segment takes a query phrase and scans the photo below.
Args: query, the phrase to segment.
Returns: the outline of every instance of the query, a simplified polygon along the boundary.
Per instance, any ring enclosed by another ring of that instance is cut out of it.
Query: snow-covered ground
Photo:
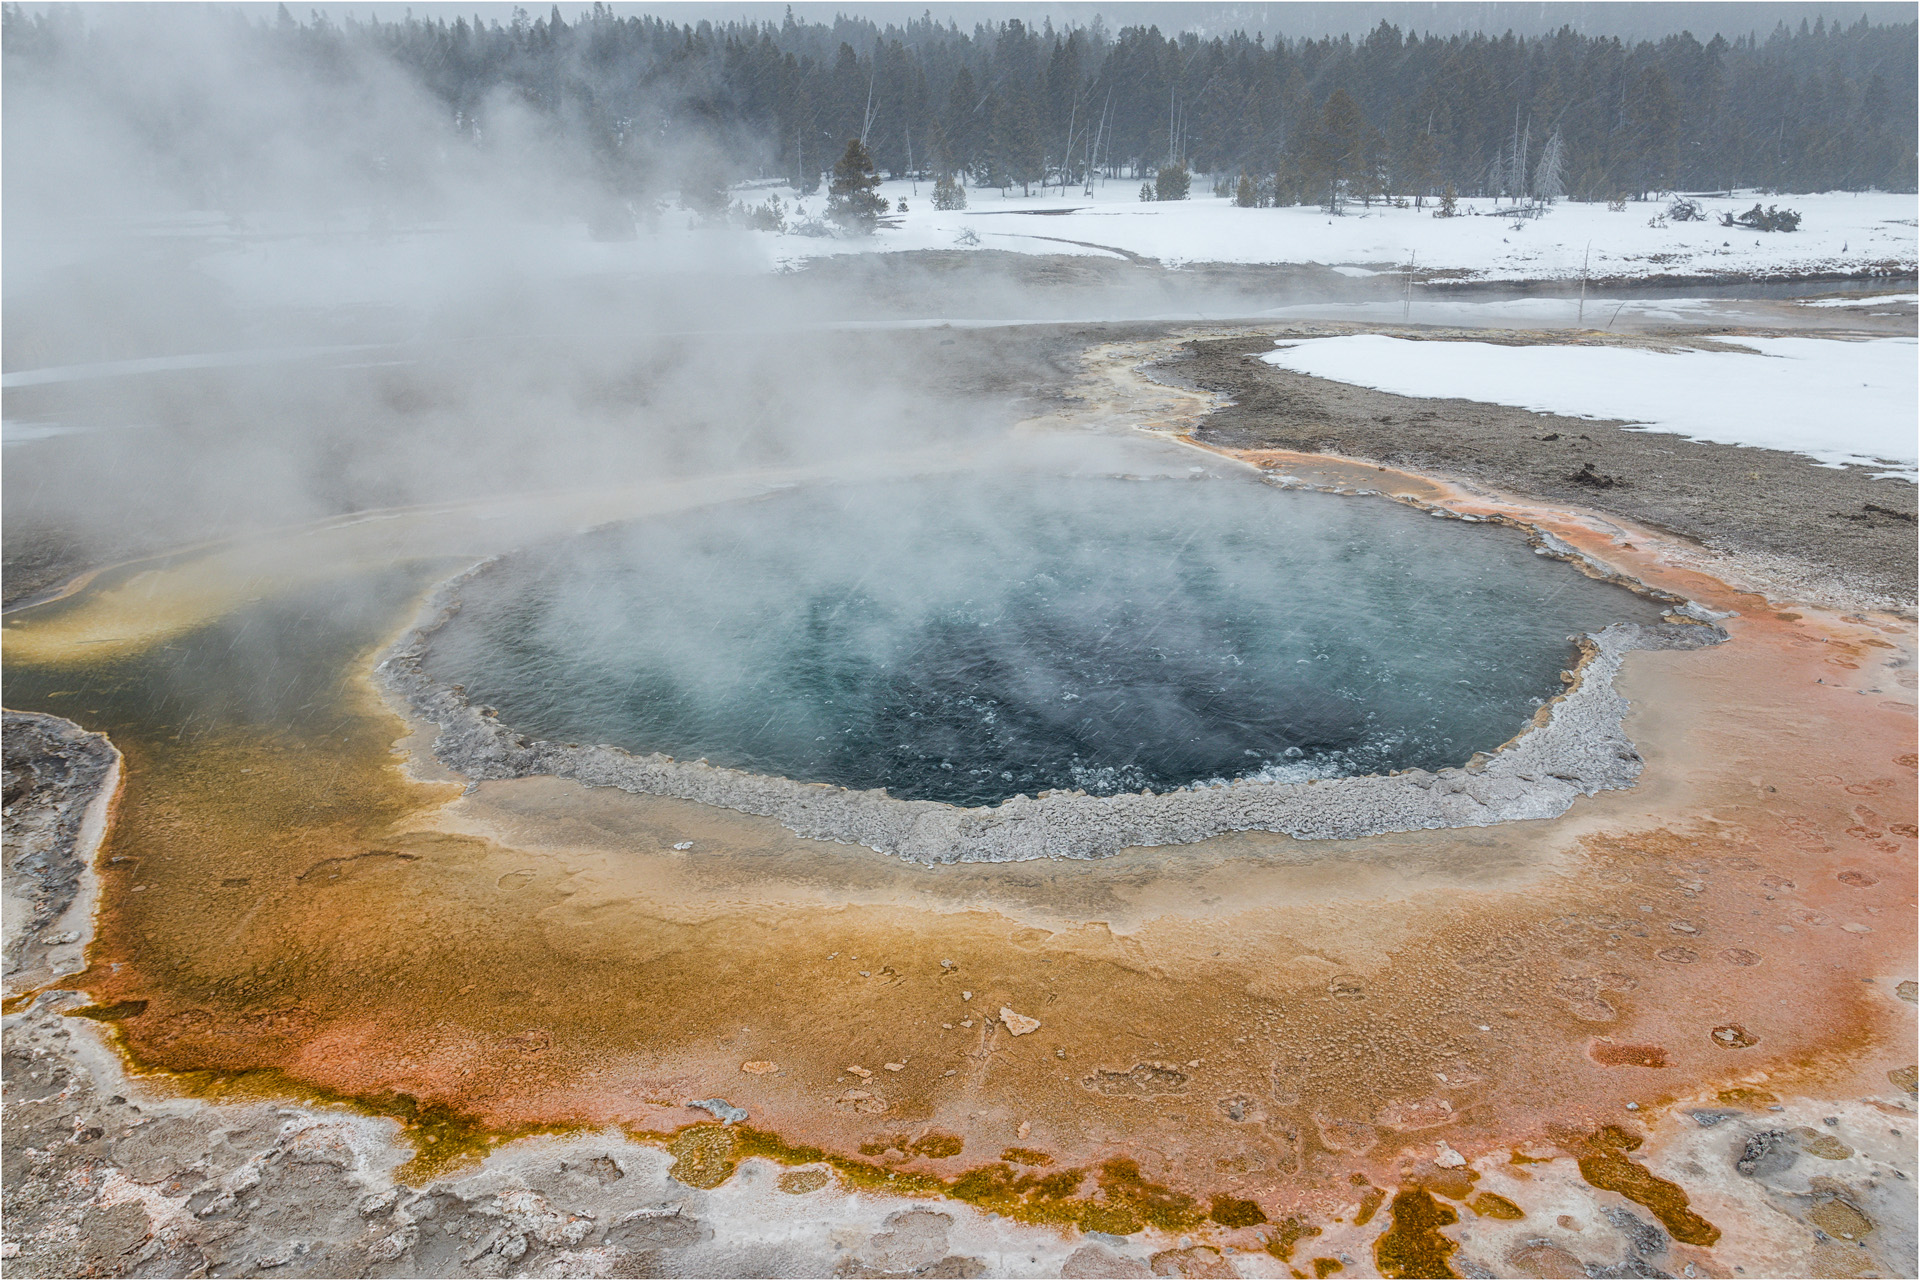
[[[1914,271],[1920,254],[1916,196],[1844,193],[1764,198],[1752,194],[1702,201],[1708,221],[1651,226],[1663,203],[1632,203],[1616,214],[1603,205],[1561,201],[1541,218],[1516,222],[1509,207],[1486,200],[1462,200],[1458,218],[1436,219],[1431,209],[1350,206],[1339,218],[1312,207],[1245,209],[1207,193],[1182,202],[1140,202],[1137,182],[1116,181],[1097,187],[1091,199],[1072,189],[1025,197],[968,189],[968,210],[934,211],[928,184],[884,183],[881,191],[891,202],[908,201],[898,225],[869,237],[821,238],[755,232],[775,258],[788,263],[823,254],[914,249],[991,248],[1020,252],[1138,255],[1167,263],[1313,263],[1382,273],[1437,272],[1480,281],[1578,280],[1584,270],[1595,279]],[[1756,201],[1794,208],[1804,215],[1800,231],[1762,234],[1718,225],[1717,214],[1748,210]],[[825,208],[824,194],[799,202],[816,218]],[[758,204],[767,193],[742,190],[738,197]],[[793,192],[774,188],[791,208]]]
[[[22,298],[63,271],[137,244],[148,254],[171,248],[239,305],[327,307],[366,305],[459,306],[468,294],[501,279],[563,280],[696,272],[717,280],[755,276],[826,255],[954,248],[1155,259],[1163,263],[1320,264],[1353,279],[1384,275],[1387,294],[1410,262],[1418,273],[1481,281],[1578,280],[1583,266],[1595,280],[1914,272],[1920,263],[1914,195],[1836,194],[1776,198],[1805,218],[1797,233],[1743,233],[1708,222],[1647,226],[1659,204],[1634,204],[1617,214],[1600,205],[1561,202],[1541,218],[1518,224],[1486,200],[1461,201],[1462,216],[1438,220],[1427,210],[1357,207],[1337,219],[1315,208],[1242,209],[1207,193],[1182,202],[1140,202],[1137,183],[1114,181],[1087,198],[1055,189],[1028,198],[969,188],[966,211],[934,211],[929,183],[886,182],[882,193],[909,209],[873,235],[810,236],[707,226],[672,204],[644,217],[636,240],[598,243],[588,235],[584,220],[541,222],[472,218],[394,226],[367,213],[327,221],[253,213],[243,220],[207,214],[24,230],[9,226],[6,249],[9,296]],[[827,203],[823,192],[797,201],[789,188],[736,189],[736,201],[758,205],[774,193],[817,225]],[[1757,197],[1703,201],[1709,214],[1750,207]]]
[[[1920,421],[1919,344],[1911,338],[1852,341],[1787,337],[1738,339],[1749,351],[1664,351],[1602,346],[1509,346],[1470,341],[1419,341],[1372,334],[1288,342],[1262,359],[1286,369],[1409,396],[1470,399],[1565,415],[1629,421],[1651,431],[1677,433],[1693,439],[1798,452],[1825,464],[1899,465],[1880,474],[1914,480],[1920,456],[1915,424]]]
[[[1913,293],[1897,293],[1857,297],[1823,298],[1803,301],[1801,305],[1819,308],[1864,307],[1876,307],[1897,308],[1901,306],[1914,306],[1920,302],[1920,296]]]

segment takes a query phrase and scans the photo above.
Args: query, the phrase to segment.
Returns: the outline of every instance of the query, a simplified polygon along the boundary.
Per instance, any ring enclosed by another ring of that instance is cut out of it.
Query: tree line
[[[1563,30],[1546,36],[1414,35],[1384,22],[1363,38],[1284,39],[1163,33],[1155,27],[1038,29],[1016,20],[964,29],[927,18],[885,27],[855,16],[822,22],[676,24],[649,16],[619,17],[599,3],[573,21],[516,10],[508,22],[436,15],[387,21],[234,18],[260,55],[313,74],[343,75],[369,57],[398,68],[440,105],[449,137],[481,143],[503,101],[534,111],[578,144],[600,182],[627,195],[748,178],[783,178],[810,192],[856,138],[881,172],[1023,190],[1182,171],[1224,176],[1222,190],[1255,191],[1258,204],[1318,201],[1333,186],[1359,198],[1465,196],[1606,198],[1751,186],[1774,191],[1915,190],[1920,23],[1816,25],[1700,42],[1687,33],[1635,44]],[[4,46],[10,63],[72,57],[79,38],[53,18],[6,7]]]

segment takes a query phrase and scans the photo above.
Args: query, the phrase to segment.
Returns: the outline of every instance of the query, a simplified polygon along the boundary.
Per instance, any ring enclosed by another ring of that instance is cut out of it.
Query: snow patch
[[[1608,346],[1506,346],[1474,341],[1424,341],[1372,334],[1291,342],[1262,358],[1277,367],[1406,396],[1469,399],[1564,415],[1621,420],[1650,431],[1680,434],[1695,440],[1791,451],[1828,465],[1905,465],[1902,471],[1880,473],[1912,480],[1920,458],[1914,427],[1920,408],[1920,388],[1915,379],[1916,339],[1904,338],[1852,341],[1812,338],[1745,338],[1728,341],[1748,351],[1664,351]]]
[[[1892,305],[1901,304],[1914,305],[1920,302],[1920,295],[1912,294],[1881,294],[1871,296],[1815,299],[1802,301],[1801,305],[1820,308],[1855,307],[1874,305]]]

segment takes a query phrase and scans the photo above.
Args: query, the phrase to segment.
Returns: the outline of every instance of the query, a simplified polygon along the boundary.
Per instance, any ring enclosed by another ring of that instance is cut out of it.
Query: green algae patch
[[[1080,1205],[1077,1220],[1078,1226],[1085,1232],[1103,1232],[1124,1237],[1142,1231],[1146,1225],[1139,1217],[1126,1208],[1095,1202]]]
[[[959,1136],[934,1130],[913,1143],[906,1150],[912,1154],[932,1159],[943,1159],[957,1155],[964,1149],[964,1140]]]
[[[1360,1193],[1360,1203],[1354,1219],[1355,1226],[1363,1226],[1371,1220],[1386,1199],[1386,1190],[1373,1186],[1363,1174],[1353,1174],[1350,1179]]]
[[[994,1163],[965,1172],[947,1187],[946,1196],[1027,1223],[1067,1225],[1081,1223],[1085,1206],[1074,1198],[1087,1174],[1076,1168],[1045,1174],[1027,1173],[1005,1163]]]
[[[1240,1228],[1256,1226],[1268,1222],[1268,1217],[1256,1201],[1219,1195],[1215,1195],[1211,1200],[1208,1216],[1213,1222],[1229,1228]]]
[[[67,1016],[84,1018],[95,1021],[111,1023],[138,1017],[148,1008],[149,1002],[143,999],[131,999],[102,1004],[93,1004],[76,1008],[66,1012]]]
[[[778,1177],[777,1186],[781,1192],[794,1195],[804,1195],[826,1188],[831,1181],[831,1175],[825,1169],[804,1169],[784,1172]]]
[[[1675,1239],[1689,1245],[1712,1246],[1722,1235],[1717,1227],[1689,1208],[1689,1196],[1679,1185],[1659,1177],[1624,1155],[1642,1145],[1642,1137],[1610,1124],[1588,1138],[1570,1145],[1576,1156],[1581,1175],[1592,1187],[1615,1192],[1651,1211]]]
[[[1266,1252],[1283,1262],[1290,1262],[1295,1248],[1301,1239],[1321,1235],[1322,1229],[1296,1216],[1289,1216],[1276,1225],[1277,1230],[1268,1236],[1262,1247]]]
[[[733,1136],[723,1125],[703,1124],[690,1127],[678,1133],[666,1147],[675,1159],[669,1170],[669,1176],[689,1187],[708,1190],[719,1186],[732,1176],[738,1164]]]
[[[1147,1223],[1164,1231],[1174,1232],[1189,1229],[1200,1223],[1204,1217],[1193,1197],[1145,1179],[1137,1162],[1129,1158],[1114,1158],[1101,1164],[1098,1182],[1105,1201],[1132,1211]]]
[[[1392,1226],[1374,1244],[1375,1263],[1383,1278],[1452,1278],[1460,1276],[1448,1264],[1448,1257],[1459,1247],[1439,1230],[1459,1221],[1455,1210],[1440,1204],[1425,1188],[1402,1190],[1393,1197],[1389,1212]]]
[[[848,1185],[859,1190],[880,1191],[903,1196],[936,1197],[946,1193],[945,1182],[936,1176],[909,1171],[892,1170],[872,1162],[832,1153],[818,1147],[790,1143],[774,1133],[746,1126],[729,1126],[736,1163],[749,1157],[760,1157],[788,1166],[827,1165]]]
[[[1516,1203],[1498,1194],[1488,1191],[1483,1191],[1467,1202],[1468,1207],[1478,1216],[1502,1220],[1518,1220],[1525,1217],[1524,1212]]]
[[[952,1177],[893,1168],[808,1145],[790,1143],[774,1133],[747,1126],[722,1127],[704,1123],[672,1136],[632,1133],[634,1139],[663,1145],[681,1159],[679,1144],[721,1145],[720,1137],[684,1138],[695,1131],[723,1131],[728,1146],[725,1158],[702,1156],[694,1171],[716,1171],[724,1165],[728,1176],[741,1160],[758,1156],[786,1166],[828,1166],[848,1187],[897,1195],[952,1199],[1028,1224],[1076,1227],[1127,1236],[1151,1226],[1168,1231],[1190,1230],[1212,1217],[1195,1198],[1145,1178],[1135,1160],[1114,1157],[1091,1171],[1079,1168],[1047,1170],[1052,1157],[1025,1149],[1009,1149],[1006,1155],[1019,1154],[1020,1164],[1005,1159],[970,1169]],[[1090,1175],[1098,1190],[1092,1195],[1081,1195]]]
[[[916,1156],[932,1159],[943,1159],[957,1155],[964,1149],[964,1141],[960,1136],[938,1130],[929,1132],[916,1140],[903,1133],[883,1134],[859,1143],[857,1150],[863,1156],[882,1157],[889,1151],[900,1153],[901,1157]]]
[[[1007,1147],[1001,1152],[999,1160],[1011,1164],[1025,1166],[1048,1166],[1053,1164],[1053,1157],[1046,1152],[1018,1147]]]
[[[523,1126],[504,1129],[489,1126],[472,1116],[440,1103],[422,1104],[407,1094],[386,1096],[392,1101],[361,1106],[377,1115],[390,1115],[401,1122],[402,1138],[414,1148],[414,1156],[394,1171],[395,1180],[417,1187],[457,1170],[477,1166],[496,1146],[522,1138],[570,1133],[575,1127],[560,1125]]]

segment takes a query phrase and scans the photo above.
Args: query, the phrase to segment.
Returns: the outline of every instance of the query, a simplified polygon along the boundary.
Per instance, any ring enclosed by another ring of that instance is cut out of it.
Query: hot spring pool
[[[763,500],[625,524],[530,548],[493,564],[463,587],[458,611],[431,638],[424,669],[535,738],[653,752],[759,773],[972,807],[1056,788],[1111,794],[1252,778],[1285,781],[1455,766],[1517,734],[1576,658],[1575,637],[1615,622],[1657,622],[1661,606],[1535,552],[1515,529],[1438,519],[1393,502],[1275,489],[1255,482],[967,477],[786,490]]]

